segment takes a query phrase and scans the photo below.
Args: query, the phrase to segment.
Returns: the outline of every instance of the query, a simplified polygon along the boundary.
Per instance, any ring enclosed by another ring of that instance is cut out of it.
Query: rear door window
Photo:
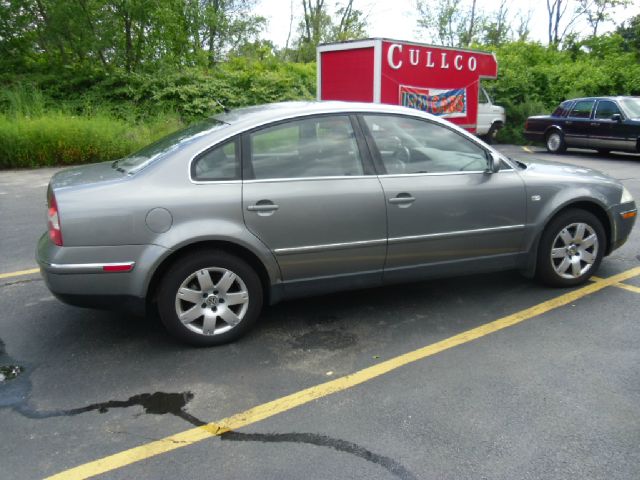
[[[251,133],[249,137],[251,154],[250,159],[255,179],[292,178],[335,176],[357,176],[363,174],[363,167],[351,121],[348,116],[322,116],[287,122]]]
[[[569,115],[570,117],[577,118],[590,118],[592,109],[595,102],[594,100],[582,100],[576,102]]]

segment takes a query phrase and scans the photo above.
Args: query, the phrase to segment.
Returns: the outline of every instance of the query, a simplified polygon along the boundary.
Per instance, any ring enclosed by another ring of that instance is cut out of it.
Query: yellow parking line
[[[522,149],[527,152],[530,153],[534,153],[530,148],[526,146],[522,146]]]
[[[343,377],[296,392],[212,423],[191,429],[78,466],[47,478],[59,480],[83,479],[104,473],[217,436],[229,431],[235,430],[271,417],[337,392],[343,391],[404,366],[452,348],[472,341],[535,317],[630,278],[640,275],[640,266],[608,278],[597,281],[539,304],[424,347],[382,362]]]
[[[640,287],[638,287],[619,282],[613,285],[612,286],[636,293],[640,293]],[[603,279],[592,275],[591,280],[594,281],[600,281]]]
[[[26,275],[37,273],[41,270],[38,268],[33,268],[35,269],[31,269],[19,271],[4,273],[0,273],[0,279],[9,278]]]

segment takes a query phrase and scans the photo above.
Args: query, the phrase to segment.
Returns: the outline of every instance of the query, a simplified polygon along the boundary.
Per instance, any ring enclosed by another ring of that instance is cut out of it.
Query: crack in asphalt
[[[21,284],[25,284],[35,282],[43,281],[43,279],[41,278],[35,278],[33,279],[21,280],[10,282],[8,282],[0,284],[0,288],[3,287],[8,286]]]

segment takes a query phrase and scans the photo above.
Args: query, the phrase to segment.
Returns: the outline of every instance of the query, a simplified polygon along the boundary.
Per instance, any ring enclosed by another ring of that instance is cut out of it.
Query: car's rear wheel
[[[219,251],[197,251],[180,258],[168,269],[161,282],[158,299],[158,307],[161,320],[169,332],[183,341],[198,346],[209,346],[222,344],[235,340],[245,333],[256,321],[262,307],[263,295],[260,279],[253,269],[243,260],[235,256]]]
[[[545,141],[547,150],[552,153],[562,153],[567,149],[563,134],[559,131],[553,130],[546,134]]]
[[[552,286],[563,287],[575,286],[586,282],[597,269],[602,259],[606,246],[606,238],[603,226],[598,218],[589,212],[579,209],[570,209],[561,213],[551,221],[544,231],[539,245],[537,268],[537,276],[542,282]]]

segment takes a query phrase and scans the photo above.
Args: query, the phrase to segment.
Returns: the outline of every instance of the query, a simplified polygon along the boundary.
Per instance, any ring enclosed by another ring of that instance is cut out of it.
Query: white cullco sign
[[[421,65],[426,68],[432,68],[445,69],[453,68],[458,71],[467,70],[472,72],[477,69],[477,58],[473,55],[469,55],[466,60],[462,54],[455,52],[442,52],[438,55],[429,49],[416,47],[408,48],[408,59],[406,54],[403,50],[403,45],[394,43],[389,46],[387,53],[387,60],[389,67],[395,70],[400,69],[407,60],[410,65],[415,67]]]

